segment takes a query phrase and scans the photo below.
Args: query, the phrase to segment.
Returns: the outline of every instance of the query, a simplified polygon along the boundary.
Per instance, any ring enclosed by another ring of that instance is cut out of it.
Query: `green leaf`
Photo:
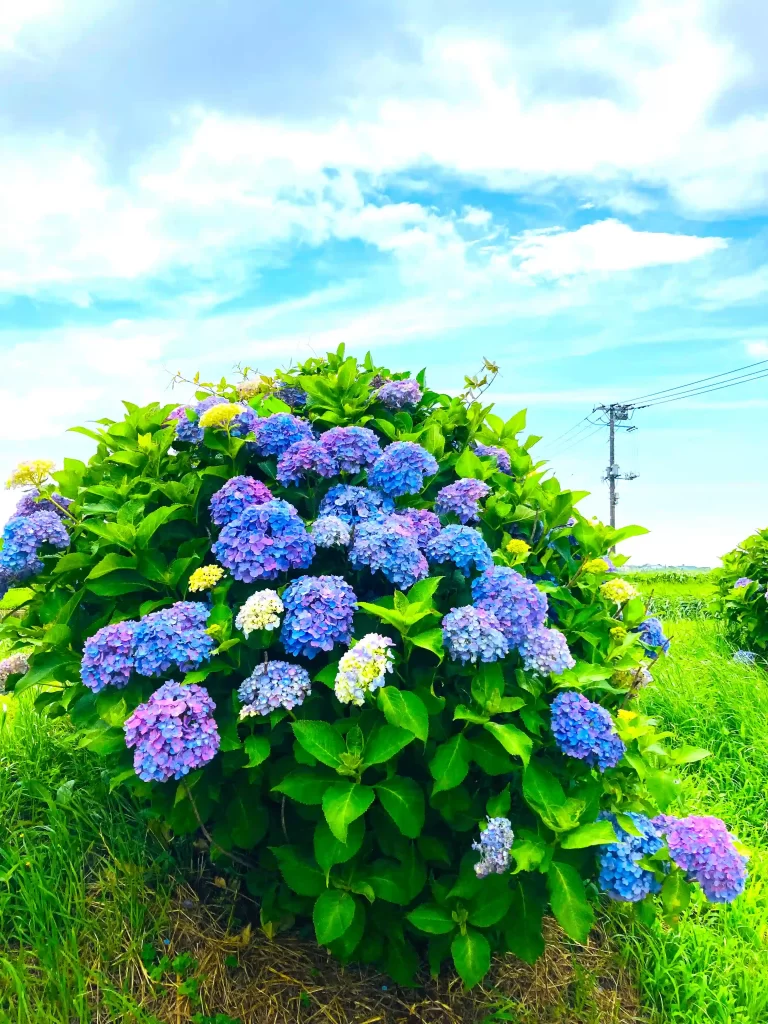
[[[255,767],[266,761],[270,754],[270,743],[268,737],[260,735],[252,735],[246,738],[243,745],[248,759],[247,767]]]
[[[335,777],[324,775],[316,771],[310,772],[300,769],[290,773],[277,785],[272,788],[273,792],[281,793],[300,803],[310,805],[318,805],[322,803],[323,796],[329,785]]]
[[[401,906],[406,906],[413,898],[405,881],[401,865],[394,862],[382,859],[374,862],[368,870],[365,877],[373,888],[377,898]]]
[[[238,846],[244,849],[251,849],[263,838],[267,831],[268,825],[268,817],[265,808],[258,803],[257,789],[241,784],[236,790],[226,806],[225,819],[228,826],[232,841]]]
[[[443,577],[438,575],[437,577],[429,577],[419,581],[412,585],[407,592],[408,599],[411,604],[418,603],[430,604],[433,597]]]
[[[448,934],[454,930],[456,925],[448,911],[433,903],[420,905],[405,916],[412,925],[423,932],[436,935]]]
[[[377,796],[385,810],[395,823],[402,834],[412,839],[420,835],[425,819],[425,805],[423,789],[413,780],[403,776],[394,776],[374,786]]]
[[[324,814],[329,827],[334,836],[344,844],[347,840],[348,825],[365,813],[374,799],[375,793],[371,787],[355,783],[339,781],[327,788],[322,799],[322,805]]]
[[[526,801],[533,810],[549,818],[553,818],[557,809],[565,804],[565,795],[561,785],[552,773],[540,763],[532,760],[526,767],[523,776],[523,794]]]
[[[467,988],[470,989],[480,982],[490,969],[491,953],[489,943],[483,934],[467,928],[465,935],[459,934],[455,936],[451,944],[451,953],[456,970]]]
[[[435,782],[433,794],[452,789],[460,784],[468,774],[471,749],[467,741],[462,734],[458,733],[449,740],[438,747],[429,767]]]
[[[503,816],[507,816],[511,807],[511,793],[508,783],[503,790],[498,794],[487,799],[486,806],[486,812],[490,817]]]
[[[380,688],[377,696],[379,706],[389,724],[407,730],[424,742],[427,742],[429,725],[427,710],[422,700],[415,694],[409,691],[404,691],[392,686]]]
[[[616,817],[618,826],[630,835],[642,838],[643,834],[638,828],[632,818],[627,814],[617,813]]]
[[[27,587],[9,589],[0,602],[0,610],[15,610],[27,603],[35,597],[35,591]]]
[[[489,716],[486,712],[481,714],[474,711],[462,704],[458,704],[455,709],[453,717],[454,721],[459,720],[468,721],[474,724],[484,724],[489,720]]]
[[[491,465],[485,463],[473,452],[467,447],[457,461],[455,467],[455,471],[458,476],[464,478],[474,478],[482,480],[490,473],[494,472],[495,468]]]
[[[73,657],[72,653],[52,653],[35,656],[31,669],[18,681],[13,692],[17,695],[34,686],[45,683],[62,682],[77,679],[79,675],[79,664]]]
[[[587,899],[584,884],[576,869],[565,863],[553,861],[550,865],[547,875],[547,880],[552,910],[558,922],[569,937],[582,944],[586,943],[590,931],[594,922],[594,913]]]
[[[507,752],[514,756],[519,756],[525,765],[529,763],[533,745],[533,741],[525,732],[510,724],[502,724],[494,722],[487,722],[484,727],[504,748]]]
[[[691,886],[686,880],[682,872],[674,869],[667,877],[662,885],[661,896],[665,919],[671,923],[676,923],[690,902]]]
[[[540,898],[536,889],[520,880],[514,880],[511,885],[511,902],[504,928],[505,943],[507,950],[528,964],[533,964],[543,954],[545,946],[542,929],[542,923],[545,906],[544,900]]]
[[[89,580],[99,578],[118,570],[136,568],[138,563],[136,556],[126,556],[115,553],[109,553],[94,566],[86,578]]]
[[[427,649],[436,655],[441,662],[444,656],[442,628],[437,627],[415,635],[409,638],[411,643],[421,648]]]
[[[363,756],[363,769],[376,764],[385,763],[389,761],[406,746],[413,741],[413,732],[388,724],[381,724],[366,741]]]
[[[470,900],[467,908],[469,923],[476,927],[487,928],[495,925],[505,917],[512,900],[512,895],[509,885],[510,879],[508,875],[498,875],[492,874],[481,881],[481,885],[476,893]]]
[[[671,759],[675,765],[697,762],[711,756],[711,752],[703,748],[698,748],[688,745],[684,745],[672,752]]]
[[[315,929],[316,939],[319,945],[326,946],[342,936],[351,925],[355,915],[355,903],[354,898],[350,893],[330,889],[320,894],[315,903],[313,910],[313,921]]]
[[[529,830],[522,829],[516,834],[512,850],[512,855],[515,859],[516,867],[512,873],[514,875],[524,872],[543,871],[547,869],[553,850],[544,839]]]
[[[164,506],[155,510],[144,517],[136,531],[136,543],[139,548],[146,548],[155,533],[165,523],[177,518],[187,510],[188,506],[175,504],[168,506]]]
[[[337,768],[341,763],[341,756],[346,750],[342,737],[332,726],[327,723],[319,721],[299,721],[292,724],[294,735],[303,748],[319,761],[333,768]]]
[[[615,843],[617,839],[614,827],[610,821],[604,820],[578,826],[574,831],[565,835],[560,842],[564,849],[580,849],[595,846]]]
[[[332,867],[337,864],[345,863],[353,858],[361,848],[365,833],[365,827],[363,818],[359,818],[349,825],[346,843],[340,842],[329,829],[325,821],[321,821],[316,825],[313,840],[315,859],[324,872],[327,881]]]
[[[64,555],[58,559],[53,568],[54,575],[82,568],[92,563],[93,557],[89,554],[81,552],[71,552]]]
[[[666,771],[656,770],[649,771],[645,781],[649,792],[653,798],[661,812],[665,812],[678,796],[679,784],[674,775]]]
[[[325,877],[320,869],[301,854],[295,847],[288,845],[280,847],[269,847],[277,861],[280,872],[287,885],[299,895],[309,897],[319,896],[326,888]]]

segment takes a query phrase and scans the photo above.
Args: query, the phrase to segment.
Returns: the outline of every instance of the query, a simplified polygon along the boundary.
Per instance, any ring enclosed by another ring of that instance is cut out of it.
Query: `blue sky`
[[[594,491],[583,509],[605,516],[606,433],[551,443],[600,402],[627,399],[768,357],[768,67],[758,50],[768,31],[768,14],[760,0],[583,0],[541,0],[534,7],[511,0],[373,0],[275,3],[257,0],[157,4],[146,0],[30,0],[0,9],[0,468],[3,478],[20,458],[85,454],[89,443],[66,427],[118,411],[119,401],[164,397],[173,371],[221,376],[238,361],[267,370],[343,342],[393,368],[429,368],[432,385],[451,390],[487,356],[503,369],[491,395],[506,414],[527,405],[530,426],[564,484]],[[626,546],[636,560],[708,564],[768,519],[762,440],[768,411],[768,379],[636,414],[637,432],[620,438],[618,464],[640,477],[622,486],[619,521],[644,523],[653,533]],[[0,514],[10,511],[12,497],[3,493]]]

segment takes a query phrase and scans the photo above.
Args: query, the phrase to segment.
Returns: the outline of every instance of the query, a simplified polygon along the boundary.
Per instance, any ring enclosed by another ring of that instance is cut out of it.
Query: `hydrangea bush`
[[[613,530],[578,514],[582,493],[565,490],[531,454],[537,437],[523,438],[524,412],[503,420],[487,405],[430,391],[423,372],[414,378],[347,357],[342,350],[275,376],[201,388],[186,406],[127,405],[124,419],[81,430],[97,444],[91,460],[21,466],[12,482],[26,492],[4,535],[0,560],[6,680],[8,688],[33,689],[41,712],[70,717],[83,745],[105,759],[114,786],[126,786],[170,835],[203,831],[212,857],[245,876],[267,934],[304,922],[339,959],[378,964],[400,983],[410,983],[424,960],[435,973],[450,959],[468,986],[482,979],[496,950],[534,961],[543,949],[542,916],[551,912],[571,939],[586,941],[599,892],[630,903],[659,899],[669,920],[680,914],[694,882],[714,901],[733,899],[745,884],[744,853],[718,819],[685,817],[679,802],[679,766],[707,752],[675,749],[631,703],[665,643],[636,591],[614,575],[609,550],[641,529]]]
[[[768,655],[768,527],[753,534],[722,559],[723,568],[717,575],[718,595],[716,601],[717,608],[726,625],[726,631],[735,645],[743,649],[739,653],[752,655],[751,662],[759,660],[764,666]]]

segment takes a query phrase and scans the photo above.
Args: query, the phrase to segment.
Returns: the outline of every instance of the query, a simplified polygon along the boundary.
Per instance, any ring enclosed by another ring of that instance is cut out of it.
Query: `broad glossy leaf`
[[[320,894],[315,903],[313,910],[313,921],[315,929],[316,938],[319,945],[325,946],[341,937],[351,925],[355,915],[355,904],[354,897],[349,893],[331,889]]]
[[[582,825],[562,837],[561,844],[564,849],[578,849],[615,843],[617,838],[614,827],[610,821],[604,820]]]
[[[428,736],[429,723],[427,710],[424,704],[417,695],[409,691],[401,690],[393,686],[387,686],[378,690],[378,703],[389,724],[409,731],[419,739],[426,743]]]
[[[387,763],[414,739],[413,732],[388,724],[381,724],[366,741],[363,753],[363,766],[368,767],[372,765]]]
[[[425,816],[425,803],[423,789],[413,780],[403,776],[395,776],[375,785],[376,793],[381,804],[397,826],[401,833],[409,838],[415,838],[419,836],[423,827]]]
[[[587,899],[584,884],[576,869],[569,864],[553,861],[550,865],[547,876],[547,880],[552,910],[558,922],[569,937],[582,944],[586,942],[594,921],[594,913]]]
[[[349,824],[365,813],[374,799],[375,793],[371,787],[351,782],[338,782],[331,785],[325,792],[322,799],[322,807],[329,828],[336,838],[346,843]]]
[[[455,929],[456,925],[448,911],[434,903],[430,903],[419,906],[406,915],[411,924],[422,932],[435,935],[448,934]]]
[[[468,928],[465,935],[460,934],[456,935],[451,944],[451,952],[456,970],[467,988],[470,989],[480,982],[490,969],[491,955],[489,942],[482,933]]]
[[[462,782],[468,773],[471,749],[463,734],[459,733],[438,747],[429,767],[435,782],[433,794],[456,787]]]
[[[533,741],[525,732],[510,724],[503,724],[495,722],[487,722],[484,727],[504,748],[511,755],[520,757],[524,764],[529,764],[532,749]]]
[[[266,761],[270,754],[270,741],[265,735],[257,734],[246,738],[243,744],[248,760],[246,767],[255,767]]]
[[[358,818],[349,825],[346,843],[342,843],[330,830],[325,821],[319,821],[315,828],[313,842],[315,858],[318,864],[324,872],[327,880],[332,867],[337,864],[345,863],[353,858],[361,848],[365,833],[365,827],[363,818]]]
[[[345,744],[340,734],[329,723],[318,721],[299,721],[292,724],[294,735],[303,748],[316,759],[332,768],[337,768],[341,762],[340,757],[346,750]]]

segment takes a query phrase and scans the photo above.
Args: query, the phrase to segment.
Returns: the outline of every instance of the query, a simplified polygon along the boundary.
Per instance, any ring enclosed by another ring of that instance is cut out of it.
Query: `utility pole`
[[[630,419],[630,413],[634,407],[627,405],[623,405],[619,403],[613,403],[607,406],[602,405],[595,407],[592,412],[602,412],[607,418],[607,424],[609,428],[609,464],[603,479],[609,483],[609,520],[611,527],[615,528],[616,522],[616,506],[618,499],[616,484],[617,480],[635,480],[638,474],[632,473],[621,474],[615,458],[615,439],[616,429],[624,429],[629,432],[638,428],[624,424]]]

